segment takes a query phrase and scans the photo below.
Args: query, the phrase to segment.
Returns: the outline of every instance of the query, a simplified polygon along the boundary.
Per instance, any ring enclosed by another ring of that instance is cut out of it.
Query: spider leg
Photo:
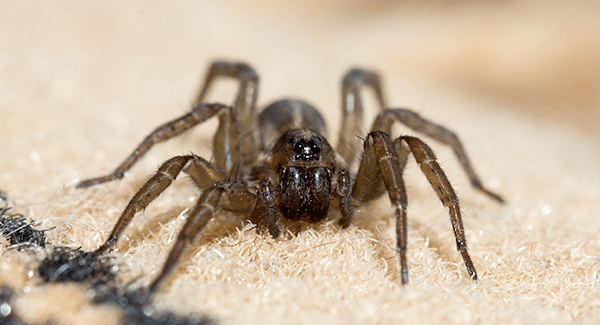
[[[204,82],[200,88],[194,102],[195,105],[202,103],[211,86],[217,78],[226,77],[233,78],[239,80],[239,87],[234,105],[239,121],[244,122],[240,124],[240,143],[242,162],[243,166],[255,161],[257,156],[256,143],[258,143],[258,135],[255,130],[256,108],[259,83],[259,79],[258,75],[253,68],[244,63],[223,61],[215,61],[211,65],[204,79]]]
[[[458,251],[462,257],[468,273],[471,278],[475,281],[477,280],[476,270],[467,249],[467,243],[458,198],[453,189],[447,177],[438,163],[432,149],[421,140],[415,137],[407,136],[401,136],[395,142],[396,151],[405,156],[409,149],[412,153],[419,166],[440,199],[443,205],[448,208]],[[408,148],[403,145],[408,144]]]
[[[160,273],[150,286],[148,291],[151,293],[155,292],[177,264],[188,245],[192,243],[196,237],[204,228],[211,219],[215,211],[220,207],[226,210],[239,212],[252,210],[256,204],[256,195],[250,193],[246,187],[238,183],[221,182],[205,190],[200,197],[194,208],[188,217],[174,244]],[[224,201],[225,196],[228,198]]]
[[[443,144],[450,146],[453,150],[458,159],[460,164],[467,174],[473,187],[493,199],[504,204],[503,198],[487,189],[483,186],[472,165],[461,142],[456,134],[450,130],[442,126],[425,119],[418,114],[408,109],[387,109],[380,113],[375,120],[373,127],[373,131],[381,131],[390,134],[393,123],[398,121],[412,129],[428,136]]]
[[[381,109],[386,107],[383,94],[380,77],[377,73],[370,71],[356,68],[347,72],[342,81],[342,112],[340,134],[336,150],[345,160],[349,167],[354,160],[358,147],[358,142],[356,138],[357,134],[363,134],[362,130],[363,112],[363,102],[360,90],[365,86],[369,86],[373,91]]]
[[[231,108],[222,111],[219,115],[219,125],[217,130],[213,139],[213,157],[216,165],[228,173],[232,172],[236,164],[239,164],[240,154],[240,142],[239,133],[240,135],[239,125],[235,111]]]
[[[200,157],[193,155],[176,156],[163,163],[153,177],[148,180],[138,191],[130,201],[122,213],[108,238],[103,245],[94,252],[95,255],[99,255],[115,246],[119,238],[136,213],[144,209],[168,187],[182,171],[189,175],[196,184],[201,188],[208,188],[216,183],[225,181],[228,176],[225,172]]]
[[[231,161],[238,158],[225,157],[228,155],[236,155],[236,149],[232,149],[237,140],[232,139],[230,130],[234,129],[231,125],[234,117],[230,107],[219,104],[198,104],[188,113],[181,117],[160,126],[144,139],[127,159],[110,174],[105,176],[90,179],[82,181],[77,185],[77,188],[83,188],[122,178],[125,172],[131,168],[138,160],[156,144],[160,143],[177,136],[212,117],[217,114],[221,113],[219,129],[215,138],[215,148],[219,147],[228,148],[227,154],[222,153],[215,154],[217,160],[220,160],[224,167],[229,166],[224,162],[228,159]],[[221,142],[220,146],[217,146],[217,141]]]
[[[449,210],[458,250],[461,254],[469,275],[473,280],[477,280],[476,271],[468,252],[458,199],[446,176],[437,162],[433,151],[422,141],[413,137],[400,137],[393,143],[387,133],[375,131],[369,134],[365,142],[364,151],[351,196],[359,204],[365,204],[383,195],[386,190],[395,211],[397,243],[397,250],[399,254],[401,276],[403,285],[409,282],[408,266],[406,258],[407,244],[407,195],[402,176],[408,155],[411,152],[442,202]]]
[[[407,243],[407,196],[405,186],[402,177],[402,163],[396,154],[394,145],[388,135],[382,132],[371,132],[365,140],[363,156],[360,165],[351,194],[352,199],[359,205],[365,204],[381,196],[387,190],[391,203],[395,210],[397,245],[397,251],[399,255],[401,276],[403,285],[408,283],[408,267],[406,259]]]

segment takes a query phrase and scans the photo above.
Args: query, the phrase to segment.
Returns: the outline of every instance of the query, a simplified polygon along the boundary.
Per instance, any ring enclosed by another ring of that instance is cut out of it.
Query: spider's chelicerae
[[[462,256],[468,273],[473,280],[477,279],[476,271],[468,252],[458,199],[446,176],[437,162],[432,150],[419,138],[406,136],[390,139],[391,126],[397,121],[452,148],[474,187],[496,201],[503,202],[501,197],[485,189],[474,171],[457,136],[451,131],[420,116],[411,110],[386,108],[379,76],[370,70],[351,69],[342,80],[342,117],[340,135],[335,151],[324,136],[326,129],[325,121],[315,108],[302,100],[283,99],[270,104],[257,114],[256,106],[260,78],[248,64],[218,61],[211,64],[191,112],[159,127],[150,134],[117,169],[108,175],[83,181],[77,185],[81,188],[119,179],[154,145],[179,135],[212,117],[218,117],[219,125],[214,138],[213,163],[196,155],[175,156],[162,164],[156,174],[143,185],[129,202],[107,240],[94,254],[100,254],[113,248],[131,219],[164,191],[182,171],[190,176],[202,192],[174,244],[160,274],[151,284],[149,291],[154,292],[177,263],[186,248],[203,229],[218,209],[246,215],[274,237],[280,236],[279,218],[317,222],[327,219],[330,208],[340,209],[339,225],[344,228],[351,224],[355,208],[366,204],[387,193],[395,210],[397,245],[402,283],[408,283],[407,248],[407,196],[402,175],[408,156],[412,154],[426,177],[444,205],[448,208],[458,250]],[[359,150],[356,137],[361,135],[363,112],[361,90],[366,87],[372,88],[382,110],[377,116],[371,131],[365,136],[362,157],[356,175],[348,170]],[[234,106],[204,103],[205,94],[216,79],[228,76],[240,82]]]

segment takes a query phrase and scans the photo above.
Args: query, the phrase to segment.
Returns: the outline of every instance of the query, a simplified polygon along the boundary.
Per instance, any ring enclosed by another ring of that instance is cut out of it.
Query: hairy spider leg
[[[357,135],[364,134],[363,129],[363,102],[361,94],[361,90],[366,86],[372,89],[381,110],[386,107],[380,78],[378,74],[372,71],[355,68],[347,72],[342,80],[342,89],[341,96],[342,110],[340,132],[336,150],[340,156],[344,158],[348,166],[351,166],[357,156],[359,145]]]
[[[176,240],[166,260],[160,273],[151,284],[149,288],[149,294],[154,293],[165,279],[172,271],[177,264],[189,244],[193,243],[196,237],[204,228],[212,218],[215,211],[219,208],[229,211],[238,212],[250,211],[255,207],[257,200],[257,196],[249,191],[247,187],[241,184],[232,182],[222,182],[214,185],[207,189],[203,192],[178,235]]]
[[[406,260],[407,237],[406,220],[407,198],[406,190],[402,176],[402,164],[395,152],[394,145],[387,134],[382,132],[370,132],[365,140],[363,154],[352,191],[351,196],[354,201],[356,206],[360,206],[370,202],[375,199],[381,197],[387,190],[390,201],[395,210],[397,241],[397,251],[399,255],[401,276],[403,285],[408,283],[408,266]]]
[[[251,211],[260,226],[276,238],[280,233],[278,222],[280,211],[276,171],[254,166],[261,148],[266,151],[271,146],[258,140],[269,142],[292,126],[313,128],[319,133],[325,133],[325,124],[317,110],[304,101],[292,100],[280,100],[266,107],[260,115],[255,115],[259,81],[258,76],[251,67],[243,63],[216,61],[211,65],[195,100],[192,112],[161,126],[151,133],[138,147],[112,174],[81,182],[78,188],[122,178],[124,173],[154,145],[181,134],[211,117],[219,115],[219,126],[214,138],[214,164],[194,155],[174,157],[163,164],[158,171],[133,197],[123,212],[108,239],[94,254],[99,255],[115,246],[119,237],[137,212],[144,209],[170,185],[182,171],[190,176],[203,192],[179,234],[159,275],[150,286],[150,291],[154,292],[177,264],[186,248],[210,220],[217,209],[240,213]],[[502,198],[484,188],[473,170],[457,135],[443,127],[426,120],[410,110],[386,110],[379,75],[369,70],[351,69],[342,80],[342,123],[338,145],[339,157],[345,159],[346,165],[336,168],[334,162],[331,168],[337,172],[337,182],[330,204],[341,211],[340,225],[343,229],[351,223],[355,206],[364,204],[387,193],[395,210],[397,241],[403,285],[408,282],[408,265],[406,260],[407,238],[407,197],[402,175],[409,153],[413,155],[442,202],[449,210],[458,249],[462,256],[470,276],[476,281],[476,272],[468,252],[457,197],[430,148],[421,140],[411,137],[401,137],[392,142],[389,135],[392,125],[396,120],[453,148],[461,164],[469,176],[474,187],[503,203]],[[358,173],[354,180],[346,168],[357,158],[358,142],[353,138],[361,133],[363,112],[361,89],[366,86],[372,88],[381,109],[371,132],[366,139]],[[222,105],[202,103],[213,81],[222,77],[235,78],[240,84],[233,108]],[[249,186],[229,177],[238,162],[243,174],[254,178]],[[258,133],[270,135],[261,138]],[[290,111],[282,116],[283,110]]]
[[[218,114],[220,123],[215,138],[215,150],[214,155],[219,167],[230,170],[232,164],[227,162],[235,162],[239,153],[237,149],[237,139],[231,134],[236,132],[236,127],[231,125],[236,125],[235,114],[231,112],[232,108],[221,104],[202,104],[195,105],[192,111],[176,119],[166,123],[160,126],[144,139],[126,160],[114,170],[111,174],[82,181],[77,186],[77,188],[83,188],[114,180],[121,179],[126,171],[130,169],[133,165],[155,145],[177,136]],[[224,148],[230,148],[226,151],[217,149]]]
[[[500,203],[504,203],[502,197],[485,188],[477,175],[471,163],[461,142],[456,134],[450,130],[440,125],[427,120],[422,117],[418,114],[408,109],[387,109],[378,114],[373,126],[373,131],[381,131],[390,134],[393,123],[397,121],[420,133],[430,137],[439,142],[450,147],[454,152],[461,166],[468,176],[472,185],[474,188]]]
[[[224,77],[234,78],[239,81],[239,86],[234,104],[233,105],[237,113],[239,120],[243,122],[239,124],[240,130],[240,144],[241,164],[245,166],[250,164],[256,161],[258,154],[257,146],[258,138],[257,130],[255,129],[256,121],[256,109],[259,86],[259,76],[252,67],[245,63],[222,61],[216,61],[211,64],[205,77],[202,85],[194,102],[195,105],[203,102],[205,97],[213,83],[218,79]]]
[[[220,166],[210,163],[197,155],[185,155],[171,158],[161,165],[156,174],[145,183],[132,198],[120,217],[107,240],[94,254],[98,255],[112,248],[117,242],[121,234],[137,212],[143,210],[169,186],[182,171],[190,176],[200,189],[206,189],[217,183],[227,181],[229,170],[225,170]],[[227,117],[221,118],[215,141],[215,146],[231,148],[226,154],[237,158],[239,153],[236,145],[238,137],[235,115],[231,107],[218,104],[199,104],[192,112],[177,120],[168,123],[160,127],[153,134],[160,130],[159,134],[163,135],[170,130],[171,134],[182,132],[183,126],[190,127],[218,113]],[[227,162],[223,157],[216,157],[217,161]],[[171,126],[171,128],[164,127],[167,125]],[[219,154],[218,149],[214,153]],[[202,119],[197,117],[202,115]]]
[[[409,152],[412,153],[419,166],[442,202],[449,210],[458,250],[461,254],[469,275],[473,280],[477,280],[476,271],[468,252],[458,199],[448,179],[439,165],[433,152],[425,143],[414,137],[399,137],[394,143],[385,132],[372,132],[366,138],[363,156],[352,192],[352,198],[357,201],[357,205],[365,204],[382,195],[387,190],[391,202],[395,210],[397,245],[402,283],[405,284],[409,282],[408,265],[406,258],[407,244],[407,195],[402,175]]]
[[[187,155],[173,157],[162,164],[158,170],[137,192],[132,198],[122,213],[108,238],[103,245],[94,252],[94,255],[98,255],[113,248],[116,244],[119,238],[136,213],[144,209],[164,191],[165,191],[182,171],[190,176],[195,183],[202,189],[212,186],[216,183],[225,181],[228,176],[224,171],[198,156],[194,155]]]
[[[412,136],[403,136],[398,138],[395,142],[396,151],[399,152],[399,156],[407,156],[410,150],[417,163],[441,201],[444,206],[448,209],[453,230],[455,237],[457,248],[462,257],[468,273],[474,281],[478,280],[475,268],[467,249],[467,243],[458,198],[447,177],[438,162],[432,149],[420,139]],[[408,148],[402,144],[406,143]]]

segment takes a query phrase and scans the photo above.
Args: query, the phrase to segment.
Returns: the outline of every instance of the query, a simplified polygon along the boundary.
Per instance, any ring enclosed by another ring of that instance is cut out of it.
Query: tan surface
[[[251,228],[237,231],[218,222],[210,224],[209,237],[199,241],[158,296],[158,308],[208,313],[226,323],[319,323],[323,324],[442,323],[595,323],[600,316],[598,285],[600,187],[599,114],[600,7],[543,2],[526,5],[506,4],[394,5],[390,1],[373,8],[367,2],[351,1],[335,6],[315,2],[225,1],[210,5],[191,2],[65,2],[52,6],[43,1],[0,3],[0,188],[9,194],[13,208],[55,229],[49,232],[49,242],[91,250],[102,242],[134,190],[169,156],[193,151],[210,157],[210,135],[214,122],[152,151],[124,180],[86,190],[74,190],[77,180],[110,172],[154,127],[187,111],[208,63],[216,57],[249,61],[262,75],[261,104],[285,95],[304,97],[321,108],[330,123],[330,137],[335,144],[339,103],[339,81],[346,68],[358,64],[380,70],[391,106],[408,106],[458,132],[485,183],[504,195],[509,204],[501,207],[471,189],[449,150],[430,141],[458,191],[464,211],[470,250],[482,281],[471,284],[455,249],[448,217],[412,162],[405,177],[409,188],[409,256],[411,286],[401,287],[397,275],[391,212],[386,199],[360,212],[358,225],[346,231],[327,225],[278,240],[258,235]],[[149,283],[164,260],[170,236],[183,221],[178,217],[198,194],[184,181],[179,181],[131,225],[116,255],[122,264],[120,279],[125,282],[140,276],[139,284]],[[84,289],[71,285],[39,287],[29,271],[36,263],[31,256],[3,249],[0,265],[0,282],[29,292],[18,296],[16,311],[29,310],[28,321],[54,318],[63,323],[109,324],[115,320],[114,309],[88,306]],[[231,86],[218,87],[210,99],[230,102],[233,95]]]

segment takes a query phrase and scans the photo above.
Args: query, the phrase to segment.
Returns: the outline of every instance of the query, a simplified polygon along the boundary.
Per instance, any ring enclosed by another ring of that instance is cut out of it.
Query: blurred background
[[[302,80],[305,84],[297,95],[314,94],[318,102],[324,88],[336,93],[341,73],[351,65],[358,64],[376,68],[387,78],[406,78],[417,90],[434,85],[497,99],[526,114],[540,118],[555,119],[587,132],[598,132],[600,91],[600,3],[593,1],[564,2],[560,1],[434,1],[424,4],[419,1],[244,1],[229,0],[220,2],[198,1],[172,1],[165,3],[154,1],[69,1],[50,3],[43,1],[0,1],[0,108],[5,112],[13,110],[10,96],[27,94],[65,102],[85,89],[86,95],[99,98],[116,97],[115,92],[128,92],[127,87],[142,87],[146,83],[164,83],[165,92],[181,92],[182,84],[198,80],[210,60],[221,57],[248,61],[259,70],[263,79],[263,101],[279,94],[295,93],[293,80]],[[129,78],[133,71],[145,74],[148,79]],[[336,96],[322,103],[333,104]],[[394,99],[394,103],[402,104],[401,99]],[[388,88],[391,97],[395,92]]]

